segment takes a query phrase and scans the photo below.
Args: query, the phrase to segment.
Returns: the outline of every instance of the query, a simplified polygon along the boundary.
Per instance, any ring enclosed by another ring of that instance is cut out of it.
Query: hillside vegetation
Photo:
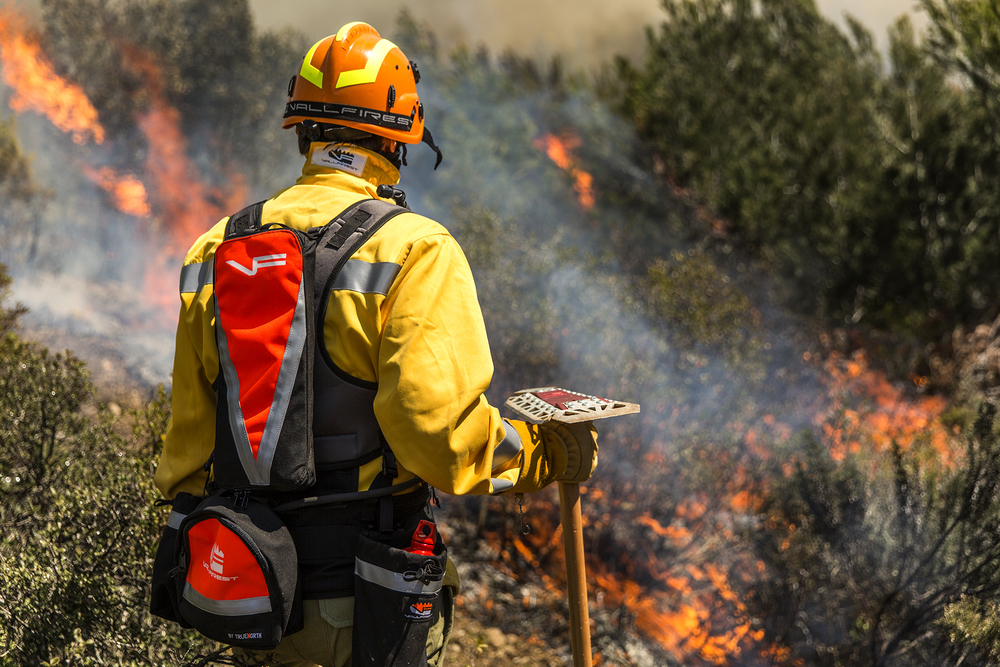
[[[427,149],[412,147],[402,181],[412,208],[444,222],[464,247],[475,274],[498,373],[488,396],[495,405],[515,390],[550,383],[640,402],[642,415],[602,427],[602,463],[585,499],[596,647],[607,665],[980,665],[1000,658],[1000,453],[993,399],[1000,375],[994,321],[1000,312],[1000,6],[998,0],[923,0],[929,31],[918,37],[905,16],[890,31],[886,54],[857,22],[846,35],[805,0],[664,0],[664,20],[648,30],[646,55],[639,63],[618,59],[591,77],[558,60],[546,63],[469,47],[443,54],[430,31],[407,12],[380,29],[419,63],[429,126],[446,159],[436,172]],[[19,328],[25,310],[10,301],[10,276],[2,271],[0,286],[0,666],[183,664],[215,650],[212,644],[153,620],[145,611],[152,551],[164,519],[150,480],[169,413],[168,389],[149,388],[148,399],[130,409],[97,402],[86,365],[70,352],[52,353]],[[265,196],[294,177],[299,164],[291,137],[277,130],[287,79],[308,46],[301,34],[257,31],[246,0],[45,0],[42,39],[57,71],[82,87],[110,135],[101,159],[152,182],[147,159],[154,139],[142,127],[150,108],[169,108],[209,189],[240,181],[249,194]],[[480,628],[493,625],[506,660],[517,661],[509,636],[530,637],[564,657],[567,642],[551,496],[526,502],[532,534],[520,534],[511,503],[447,498],[443,508],[469,581],[461,612],[474,619],[449,664],[485,664]],[[29,154],[47,145],[21,146],[13,116],[0,122],[0,188],[10,205],[0,215],[0,255],[19,279],[62,270],[69,252],[121,258],[78,278],[91,284],[120,279],[171,245],[169,201],[152,198],[149,225],[122,214],[60,218],[81,195],[43,188],[52,175],[34,172]]]

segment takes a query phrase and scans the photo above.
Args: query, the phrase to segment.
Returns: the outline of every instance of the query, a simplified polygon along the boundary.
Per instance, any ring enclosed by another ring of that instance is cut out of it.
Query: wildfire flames
[[[43,114],[59,129],[72,134],[73,141],[80,144],[90,141],[100,144],[105,140],[105,130],[98,121],[98,113],[80,87],[59,77],[44,55],[36,39],[27,31],[24,20],[7,7],[1,7],[0,12],[0,57],[4,63],[3,72],[4,81],[15,91],[9,102],[12,109],[17,112],[32,111]]]
[[[678,664],[733,665],[749,663],[798,665],[785,647],[769,644],[762,629],[742,600],[749,582],[766,574],[766,564],[741,554],[733,527],[755,522],[760,509],[759,486],[752,492],[746,465],[736,465],[725,497],[690,496],[679,504],[668,522],[639,509],[641,493],[604,490],[600,472],[587,488],[583,503],[590,603],[593,610],[622,610],[616,623],[628,623],[659,644]],[[826,387],[819,405],[807,405],[815,430],[835,461],[864,452],[878,454],[895,442],[900,448],[930,447],[945,466],[957,456],[953,431],[940,421],[946,403],[938,397],[912,396],[870,366],[864,353],[846,356],[834,352],[821,359],[807,353],[801,363],[818,371]],[[565,590],[559,514],[553,493],[533,496],[528,514],[532,532],[522,536],[510,530],[490,532],[487,537],[498,558],[497,567],[515,576],[531,570],[553,598],[561,598]],[[775,456],[765,442],[788,443],[793,429],[767,413],[755,424],[733,423],[729,426],[741,435],[748,457],[764,459]],[[616,524],[641,526],[639,537],[632,531],[629,544],[609,547],[600,536]],[[663,454],[648,453],[645,460],[658,467],[665,465]],[[736,562],[722,564],[714,559],[719,552],[732,555]],[[782,468],[790,475],[797,462],[794,457]]]
[[[939,396],[921,397],[915,400],[908,399],[900,388],[892,386],[883,375],[869,368],[866,355],[860,351],[850,358],[834,355],[823,364],[829,375],[829,384],[839,396],[863,396],[868,402],[867,409],[860,410],[844,405],[841,400],[834,401],[826,412],[817,415],[815,423],[823,429],[832,457],[839,461],[847,455],[860,453],[864,441],[879,450],[885,450],[894,442],[905,451],[921,441],[931,446],[944,466],[952,464],[958,451],[952,446],[951,431],[939,421],[947,403]]]
[[[110,195],[116,208],[123,212],[136,217],[149,217],[150,211],[145,186],[138,178],[131,174],[121,176],[112,168],[106,166],[96,170],[85,165],[84,172],[88,178]]]
[[[573,179],[578,202],[585,211],[593,208],[596,202],[593,186],[593,178],[591,174],[575,166],[572,151],[580,145],[580,140],[574,136],[569,136],[561,139],[551,134],[547,134],[535,140],[534,144],[536,148],[543,151],[557,166],[571,175]]]
[[[147,155],[142,174],[122,173],[110,166],[81,165],[81,172],[107,194],[112,205],[121,212],[154,223],[145,227],[146,234],[156,234],[157,229],[166,230],[165,238],[149,238],[155,248],[146,264],[145,295],[152,303],[160,306],[165,322],[176,317],[176,279],[180,260],[191,243],[212,224],[245,204],[246,188],[241,177],[232,175],[225,190],[214,189],[199,177],[199,171],[187,154],[187,141],[180,128],[180,114],[167,102],[163,93],[161,74],[152,59],[138,49],[125,47],[126,64],[142,73],[149,99],[148,109],[138,114],[136,123],[147,142]],[[6,7],[0,10],[0,56],[4,80],[14,91],[10,101],[11,108],[18,113],[29,111],[41,114],[78,144],[105,143],[106,133],[98,118],[98,114],[81,87],[59,76],[44,54],[37,38],[29,31],[23,18]]]
[[[178,258],[182,258],[191,243],[211,225],[244,205],[247,192],[243,179],[237,175],[230,176],[228,188],[221,190],[212,187],[198,177],[199,171],[187,154],[187,141],[180,128],[180,113],[167,103],[163,92],[162,75],[152,59],[136,49],[128,49],[129,64],[143,74],[150,100],[149,109],[138,118],[138,125],[147,141],[148,152],[145,164],[146,178],[153,188],[153,200],[159,217],[170,233],[161,252],[156,255],[147,270],[147,285],[155,286],[150,295],[170,317],[174,317],[177,300],[175,290]]]

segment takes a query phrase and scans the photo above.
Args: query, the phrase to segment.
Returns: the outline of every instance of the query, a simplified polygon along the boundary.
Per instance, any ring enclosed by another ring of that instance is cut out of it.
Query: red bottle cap
[[[436,524],[427,520],[421,520],[415,530],[411,540],[411,545],[404,551],[426,556],[434,556],[433,550],[436,539]]]

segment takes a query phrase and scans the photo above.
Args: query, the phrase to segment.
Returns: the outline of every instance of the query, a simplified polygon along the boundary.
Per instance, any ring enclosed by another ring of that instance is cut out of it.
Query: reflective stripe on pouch
[[[390,262],[371,263],[360,260],[349,260],[345,265],[334,282],[332,290],[344,290],[365,293],[374,293],[386,295],[401,267],[400,265]]]
[[[442,587],[443,580],[433,581],[426,585],[420,581],[406,581],[402,573],[392,571],[356,558],[356,565],[355,574],[365,580],[387,589],[410,594],[424,594],[437,593]]]
[[[175,530],[179,529],[181,523],[184,519],[187,516],[174,510],[171,510],[168,518],[167,527]]]
[[[264,613],[268,613],[272,610],[270,600],[267,596],[234,600],[216,600],[203,596],[194,589],[188,582],[183,591],[183,598],[196,607],[206,612],[222,616],[243,616]]]
[[[213,261],[209,261],[191,264],[182,267],[180,275],[180,294],[200,292],[203,287],[208,284],[213,284],[213,269],[214,265]]]

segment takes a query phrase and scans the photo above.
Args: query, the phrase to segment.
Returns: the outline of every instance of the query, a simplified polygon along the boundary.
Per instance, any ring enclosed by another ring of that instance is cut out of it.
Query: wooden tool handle
[[[580,484],[571,482],[558,482],[567,578],[567,590],[570,618],[571,641],[573,654],[573,667],[592,667],[592,658],[585,562],[584,555],[581,507],[580,502]]]

